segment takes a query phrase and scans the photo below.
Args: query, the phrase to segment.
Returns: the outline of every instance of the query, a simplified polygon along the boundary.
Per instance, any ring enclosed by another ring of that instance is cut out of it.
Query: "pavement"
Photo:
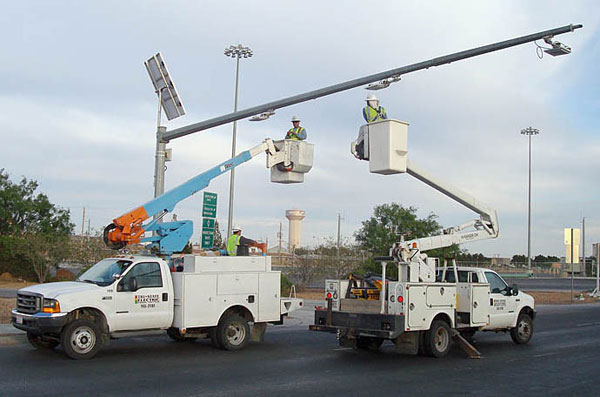
[[[15,345],[27,342],[26,333],[12,326],[12,324],[0,324],[0,346]]]
[[[385,394],[390,395],[511,395],[516,393],[531,396],[597,395],[600,347],[600,304],[538,306],[534,338],[529,345],[515,345],[505,333],[476,333],[475,345],[484,357],[479,360],[469,360],[459,348],[453,348],[448,357],[441,359],[397,354],[392,343],[386,342],[379,351],[365,351],[338,347],[335,335],[307,331],[306,324],[311,322],[313,306],[318,302],[308,301],[303,309],[297,312],[282,326],[269,326],[264,343],[250,343],[243,351],[231,352],[214,349],[208,340],[182,343],[171,341],[166,335],[113,340],[92,360],[82,362],[67,359],[58,347],[55,351],[40,351],[26,344],[0,347],[0,367],[3,375],[0,379],[0,395],[44,395],[77,396],[87,394],[132,396],[194,395],[213,396],[246,395],[319,395],[336,396]]]

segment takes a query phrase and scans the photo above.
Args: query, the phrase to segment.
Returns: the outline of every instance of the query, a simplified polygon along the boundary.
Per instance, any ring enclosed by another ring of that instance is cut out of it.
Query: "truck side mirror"
[[[138,287],[137,281],[135,277],[131,277],[128,282],[129,282],[129,290],[132,291],[137,291]]]
[[[512,284],[510,288],[511,288],[512,292],[512,295],[516,296],[517,295],[518,295],[519,290],[517,284]]]

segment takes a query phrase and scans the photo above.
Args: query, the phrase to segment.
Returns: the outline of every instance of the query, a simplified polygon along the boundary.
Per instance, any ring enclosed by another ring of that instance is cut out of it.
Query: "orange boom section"
[[[144,207],[141,206],[113,220],[113,222],[106,227],[104,231],[104,241],[106,245],[113,249],[119,249],[131,244],[139,243],[145,231],[141,224],[149,217]]]

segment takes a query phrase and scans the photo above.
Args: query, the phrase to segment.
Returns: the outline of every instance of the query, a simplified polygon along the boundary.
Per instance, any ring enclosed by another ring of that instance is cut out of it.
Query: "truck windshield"
[[[89,282],[102,286],[106,286],[111,284],[115,281],[114,275],[121,275],[132,262],[131,261],[116,259],[104,259],[93,266],[81,275],[76,281]]]

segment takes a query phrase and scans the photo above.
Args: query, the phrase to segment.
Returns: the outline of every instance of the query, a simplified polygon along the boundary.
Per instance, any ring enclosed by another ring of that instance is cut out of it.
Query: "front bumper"
[[[42,313],[28,314],[20,313],[14,308],[11,312],[11,324],[16,328],[35,335],[52,334],[60,334],[61,331],[66,321],[68,313]]]
[[[335,333],[341,332],[345,334],[351,334],[357,336],[369,336],[387,339],[394,339],[404,332],[404,316],[400,315],[381,314],[371,313],[354,313],[335,311],[331,311],[328,318],[328,310],[315,310],[315,324],[309,326],[309,330],[316,331]]]

